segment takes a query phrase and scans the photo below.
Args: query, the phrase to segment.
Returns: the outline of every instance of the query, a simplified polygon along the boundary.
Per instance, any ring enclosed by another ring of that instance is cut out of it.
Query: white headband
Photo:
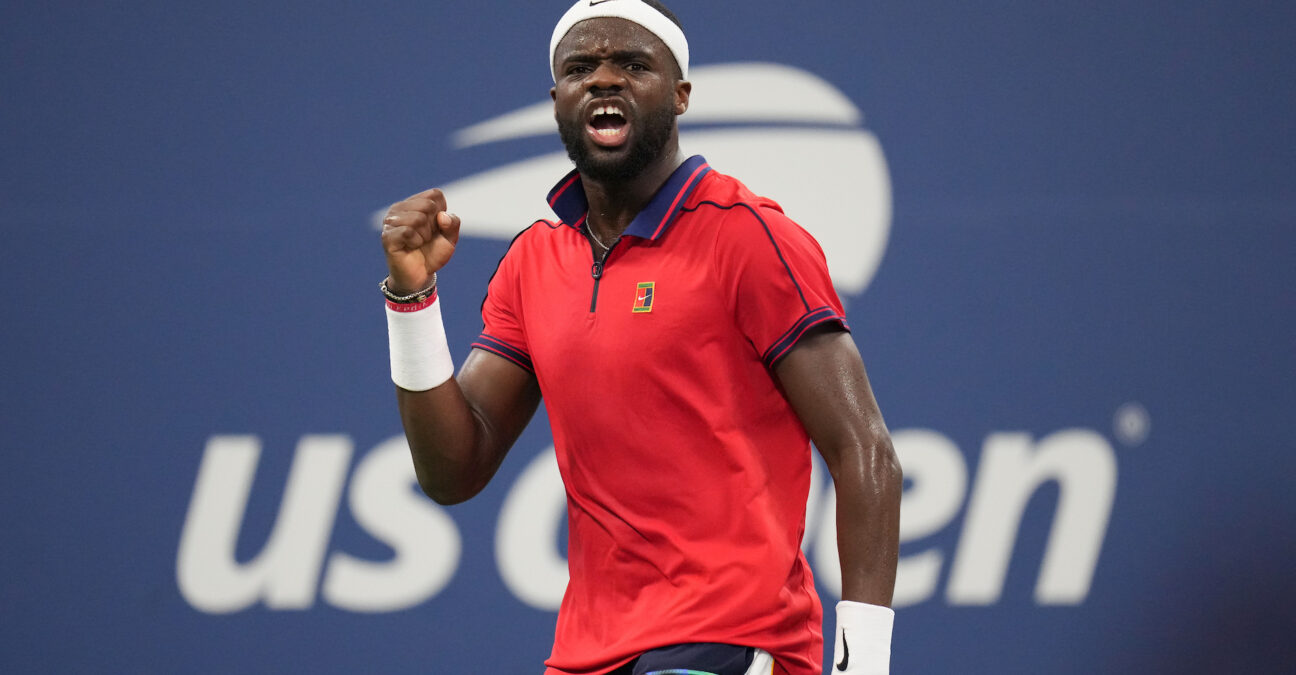
[[[557,24],[551,37],[550,54],[551,72],[556,83],[557,77],[554,61],[557,46],[574,25],[587,19],[607,17],[626,19],[639,25],[656,35],[671,51],[684,78],[688,77],[689,49],[685,35],[677,25],[659,11],[639,0],[578,0],[563,16]]]

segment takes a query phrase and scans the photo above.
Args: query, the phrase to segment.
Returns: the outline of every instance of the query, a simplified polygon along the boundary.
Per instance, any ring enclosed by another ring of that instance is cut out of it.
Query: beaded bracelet
[[[387,285],[388,279],[384,279],[380,284],[380,289],[387,300],[397,304],[408,304],[421,303],[427,300],[435,291],[437,282],[437,276],[434,271],[431,278],[431,283],[425,288],[409,295],[399,296],[391,292]]]

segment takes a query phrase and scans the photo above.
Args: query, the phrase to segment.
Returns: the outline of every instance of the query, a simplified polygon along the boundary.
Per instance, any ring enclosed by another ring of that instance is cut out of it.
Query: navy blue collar
[[[653,240],[661,237],[671,224],[691,193],[711,169],[702,155],[694,155],[679,166],[657,192],[649,203],[632,221],[623,234]],[[557,183],[548,196],[549,205],[564,224],[579,229],[584,225],[588,214],[588,204],[579,172],[574,170]]]

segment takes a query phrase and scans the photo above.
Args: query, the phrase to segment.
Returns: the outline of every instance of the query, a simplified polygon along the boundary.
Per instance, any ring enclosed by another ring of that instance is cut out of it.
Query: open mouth
[[[592,111],[588,125],[589,133],[597,144],[607,146],[618,146],[624,142],[628,132],[628,121],[621,108],[615,105],[598,106]]]

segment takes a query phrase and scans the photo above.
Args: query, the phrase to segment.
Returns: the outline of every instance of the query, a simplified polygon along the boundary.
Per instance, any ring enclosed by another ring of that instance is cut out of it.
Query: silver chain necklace
[[[593,231],[592,227],[587,224],[587,231],[593,241],[601,247],[605,253],[610,252],[610,247],[602,242]]]

